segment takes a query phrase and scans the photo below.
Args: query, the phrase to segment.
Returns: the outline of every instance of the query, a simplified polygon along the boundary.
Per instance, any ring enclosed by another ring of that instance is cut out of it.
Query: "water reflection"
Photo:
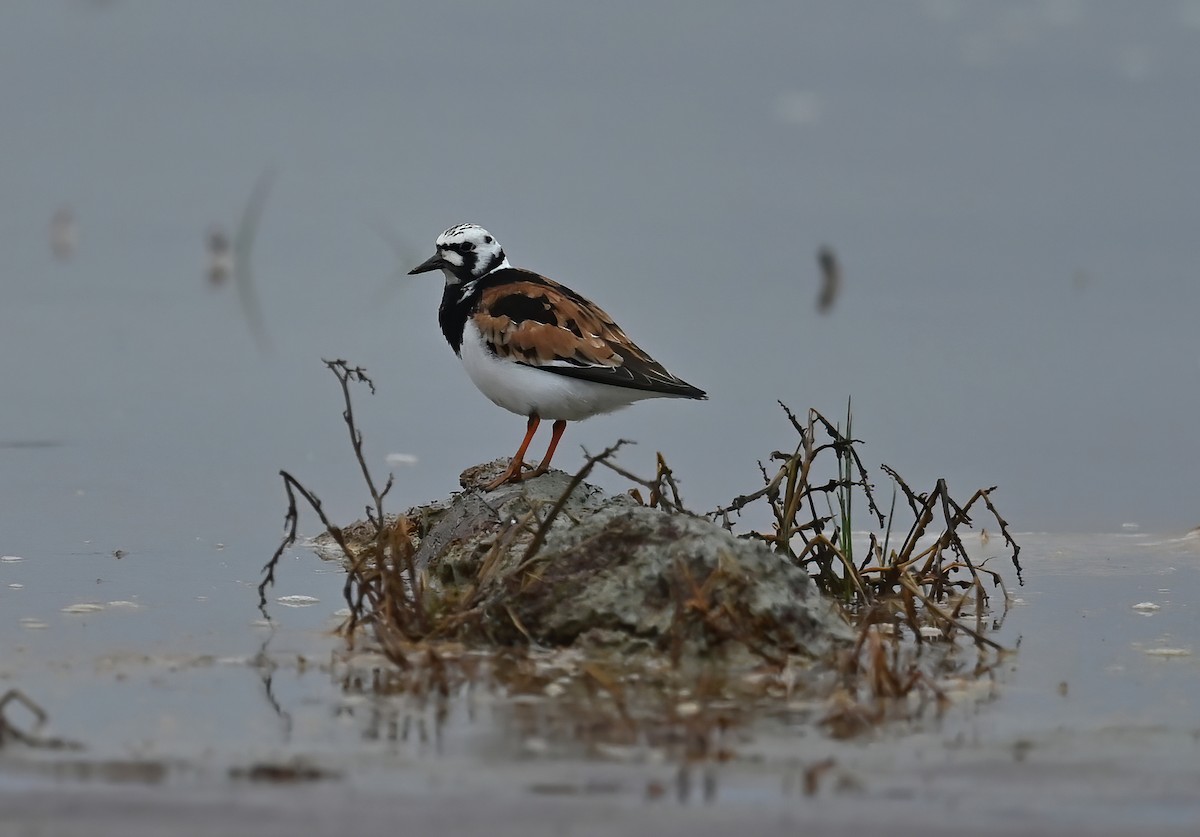
[[[211,286],[220,287],[231,277],[237,292],[240,311],[259,350],[264,353],[271,349],[271,341],[267,332],[258,293],[254,281],[252,257],[255,241],[267,199],[274,180],[274,172],[268,169],[255,182],[234,233],[232,245],[222,226],[215,224],[210,226],[206,239],[208,262],[207,276]]]

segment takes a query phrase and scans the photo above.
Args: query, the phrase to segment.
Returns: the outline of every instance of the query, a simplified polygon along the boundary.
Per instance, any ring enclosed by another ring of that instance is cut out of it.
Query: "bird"
[[[639,400],[658,397],[707,400],[707,393],[672,374],[634,343],[604,310],[572,289],[536,272],[512,266],[497,238],[479,225],[466,223],[452,226],[437,237],[435,254],[408,272],[413,275],[440,270],[446,279],[438,314],[441,331],[477,388],[496,405],[527,418],[526,434],[506,470],[483,488],[488,491],[546,473],[568,421],[576,421],[623,408]],[[524,457],[542,419],[553,421],[550,443],[540,463],[526,473]]]

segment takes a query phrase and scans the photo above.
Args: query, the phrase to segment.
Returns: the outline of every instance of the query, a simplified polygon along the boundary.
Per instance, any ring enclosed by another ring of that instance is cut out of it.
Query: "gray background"
[[[840,418],[850,396],[867,463],[888,462],[922,489],[943,475],[957,494],[998,483],[997,501],[1017,530],[1116,531],[1125,523],[1178,531],[1200,523],[1196,474],[1200,368],[1197,197],[1200,192],[1200,3],[1077,2],[608,3],[574,7],[548,2],[40,2],[0,8],[0,356],[0,551],[66,553],[85,548],[153,551],[198,538],[234,545],[248,577],[272,549],[283,507],[276,470],[289,467],[344,518],[359,514],[364,499],[340,423],[338,391],[319,358],[341,356],[369,367],[380,393],[357,402],[373,465],[391,451],[418,455],[419,464],[398,470],[393,509],[448,492],[464,467],[514,450],[524,421],[491,405],[472,387],[436,328],[440,279],[399,275],[427,255],[442,228],[470,219],[497,234],[513,262],[551,275],[595,299],[669,369],[711,393],[709,403],[651,402],[570,427],[556,463],[567,468],[621,435],[640,441],[621,461],[647,474],[659,449],[682,477],[686,500],[702,510],[759,484],[755,460],[794,441],[775,399]],[[208,287],[203,236],[211,223],[233,228],[256,179],[269,168],[276,174],[253,256],[272,352],[257,352],[231,287]],[[841,255],[845,288],[830,316],[816,314],[816,249],[825,242]],[[79,248],[69,263],[51,258],[48,221],[64,205],[78,218]],[[399,257],[376,230],[381,224],[406,242]]]

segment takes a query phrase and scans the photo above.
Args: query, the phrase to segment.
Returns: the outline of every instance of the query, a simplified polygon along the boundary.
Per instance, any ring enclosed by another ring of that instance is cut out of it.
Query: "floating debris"
[[[818,252],[818,262],[821,272],[821,285],[817,301],[817,307],[818,313],[825,314],[831,310],[838,296],[841,285],[841,271],[835,252],[829,246],[822,246]]]
[[[0,697],[0,749],[13,740],[30,747],[52,749],[81,749],[81,745],[69,740],[51,737],[44,737],[38,734],[48,721],[48,713],[38,704],[18,689],[10,689]],[[7,716],[7,711],[10,704],[22,706],[31,715],[34,723],[32,729],[26,729],[12,723]]]
[[[341,773],[297,760],[285,763],[264,763],[254,764],[247,767],[233,767],[228,771],[231,779],[255,782],[283,784],[341,779]]]
[[[24,559],[23,557],[14,555],[5,555],[0,557],[0,563],[11,563],[23,561]]]
[[[82,614],[99,612],[105,609],[105,605],[94,603],[79,603],[63,607],[60,612],[72,614]]]
[[[1161,606],[1153,602],[1145,601],[1132,605],[1132,609],[1144,612],[1151,612],[1161,610]]]
[[[216,665],[243,666],[252,665],[254,662],[254,658],[244,656],[232,656],[218,657],[213,660]]]
[[[699,714],[702,708],[699,703],[692,701],[687,701],[676,705],[675,710],[676,715],[681,718],[686,718],[693,717]]]
[[[289,595],[280,597],[276,601],[280,604],[290,607],[307,607],[319,603],[319,599],[315,597],[304,595]]]
[[[1144,649],[1144,653],[1150,656],[1163,657],[1184,657],[1193,655],[1191,649],[1180,648],[1164,647],[1162,648]]]

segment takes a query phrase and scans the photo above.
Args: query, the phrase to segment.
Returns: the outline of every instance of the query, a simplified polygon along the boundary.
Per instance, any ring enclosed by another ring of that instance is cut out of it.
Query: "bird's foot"
[[[526,481],[540,476],[548,472],[549,468],[548,463],[544,462],[535,467],[521,461],[512,461],[509,466],[500,476],[483,486],[483,490],[491,491],[506,484]]]
[[[528,467],[520,460],[514,459],[510,463],[507,469],[496,478],[482,487],[483,491],[491,491],[511,482],[519,482],[530,477],[522,473],[522,468]]]

